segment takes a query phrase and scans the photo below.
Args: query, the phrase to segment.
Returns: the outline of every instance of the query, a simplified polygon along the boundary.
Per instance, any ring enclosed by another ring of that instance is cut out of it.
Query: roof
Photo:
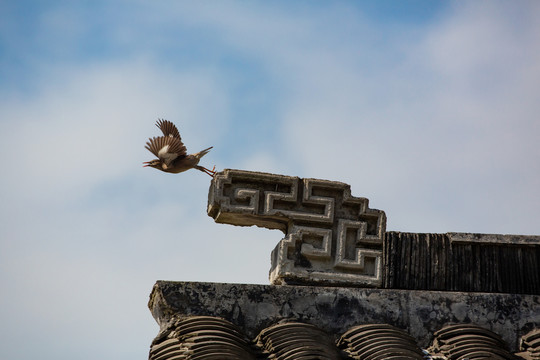
[[[459,324],[447,326],[436,332],[430,347],[424,350],[417,345],[417,340],[403,330],[387,324],[369,324],[354,326],[337,338],[314,325],[295,321],[284,321],[265,327],[254,339],[250,339],[236,326],[223,318],[204,316],[192,316],[176,319],[169,323],[167,328],[152,343],[149,360],[215,359],[225,360],[230,359],[304,359],[308,360],[319,359],[415,360],[434,359],[540,359],[540,330],[536,329],[522,337],[522,348],[518,354],[513,354],[508,350],[508,346],[500,336],[484,328],[470,324]]]
[[[386,359],[540,359],[540,236],[457,233],[435,234],[387,232],[385,211],[370,208],[368,199],[351,195],[350,186],[339,182],[229,169],[214,175],[209,191],[208,214],[217,222],[243,226],[257,226],[282,230],[285,236],[277,244],[271,255],[270,285],[226,284],[158,281],[151,294],[149,305],[161,331],[151,345],[150,360],[211,359],[306,359]]]

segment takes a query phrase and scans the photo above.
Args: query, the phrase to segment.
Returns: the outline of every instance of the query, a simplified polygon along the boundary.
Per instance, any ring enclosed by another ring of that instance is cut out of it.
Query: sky
[[[283,236],[279,231],[217,224],[205,214],[210,177],[195,169],[181,174],[167,174],[141,165],[154,157],[143,147],[148,138],[159,134],[155,121],[161,117],[176,122],[189,153],[215,146],[200,164],[219,170],[230,168],[340,181],[351,185],[352,194],[370,199],[370,207],[386,211],[388,231],[419,232],[463,232],[540,235],[540,189],[540,2],[536,1],[220,1],[160,1],[126,0],[62,1],[0,0],[0,153],[2,164],[0,183],[0,349],[1,359],[144,359],[158,328],[146,305],[155,280],[268,284],[271,251]]]

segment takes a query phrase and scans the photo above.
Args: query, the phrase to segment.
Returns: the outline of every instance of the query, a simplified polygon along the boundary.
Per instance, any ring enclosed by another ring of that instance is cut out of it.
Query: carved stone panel
[[[284,232],[285,236],[277,245],[272,254],[272,265],[270,273],[270,281],[274,284],[316,284],[358,286],[380,286],[382,282],[382,249],[386,223],[385,212],[368,208],[368,199],[351,196],[349,184],[319,179],[303,179],[296,177],[238,170],[227,169],[215,175],[210,188],[208,208],[208,215],[214,218],[216,222],[244,226],[255,225],[271,229],[278,229]]]

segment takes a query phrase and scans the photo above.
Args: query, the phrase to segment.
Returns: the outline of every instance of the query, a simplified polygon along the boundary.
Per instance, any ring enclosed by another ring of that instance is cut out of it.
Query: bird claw
[[[215,165],[214,165],[212,170],[210,170],[206,168],[202,167],[203,171],[207,174],[212,177],[214,177],[216,173],[215,169]]]

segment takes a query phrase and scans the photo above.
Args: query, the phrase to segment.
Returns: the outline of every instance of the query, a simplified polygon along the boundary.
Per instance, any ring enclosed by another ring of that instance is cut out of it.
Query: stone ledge
[[[492,293],[473,293],[360,288],[351,288],[233,284],[186,282],[157,281],[150,296],[149,307],[154,317],[163,330],[170,321],[178,317],[197,315],[215,316],[223,318],[238,326],[248,336],[253,338],[263,329],[285,318],[315,325],[330,334],[340,335],[353,326],[372,323],[385,323],[405,330],[417,340],[420,346],[427,347],[432,340],[434,332],[451,323],[471,323],[488,329],[500,335],[513,351],[517,351],[519,338],[535,328],[540,328],[540,296]]]
[[[449,238],[450,242],[455,243],[469,243],[492,244],[496,244],[506,246],[519,245],[540,246],[540,236],[536,235],[527,235],[505,234],[496,234],[474,233],[464,233],[450,232],[446,234]]]

